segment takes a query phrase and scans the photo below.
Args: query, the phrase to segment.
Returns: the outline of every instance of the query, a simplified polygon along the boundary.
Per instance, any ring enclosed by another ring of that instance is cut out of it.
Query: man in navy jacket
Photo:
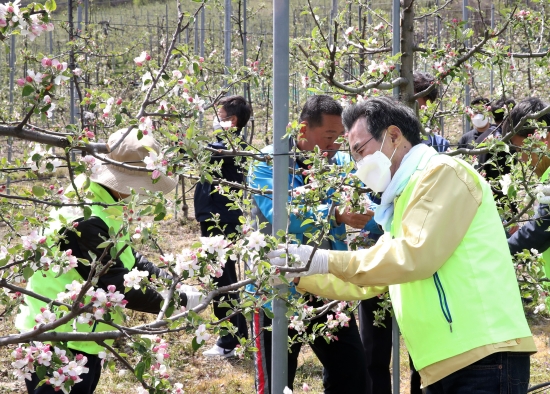
[[[240,224],[239,218],[242,214],[242,210],[230,209],[231,200],[227,197],[215,190],[213,185],[208,182],[200,183],[196,184],[194,198],[195,218],[200,224],[202,237],[221,235],[227,236],[238,231],[236,227]],[[250,118],[252,109],[243,96],[228,96],[221,99],[218,103],[217,114],[213,122],[214,131],[224,129],[235,130],[234,133],[239,134]],[[243,315],[239,314],[232,317],[230,321],[238,330],[237,337],[230,334],[220,336],[214,346],[202,353],[206,356],[220,356],[224,358],[233,357],[235,353],[235,348],[238,343],[238,337],[247,337],[247,328],[246,321]],[[221,164],[219,172],[211,174],[227,181],[240,184],[244,183],[244,176],[239,165],[232,156],[212,154],[211,159],[211,164]],[[224,268],[222,276],[213,280],[219,287],[226,286],[237,282],[235,263],[232,259],[228,259]],[[213,308],[215,316],[219,319],[226,318],[228,310],[218,306],[222,297],[236,298],[236,295],[222,295],[214,299]],[[216,135],[217,141],[207,145],[211,148],[225,150],[227,146],[222,137],[223,133]],[[215,215],[219,217],[218,227],[212,219]]]

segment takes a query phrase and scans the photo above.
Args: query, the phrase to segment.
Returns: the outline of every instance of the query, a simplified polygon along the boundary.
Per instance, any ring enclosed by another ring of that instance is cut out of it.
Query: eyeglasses
[[[355,152],[351,153],[352,158],[357,162],[361,160],[362,158],[362,156],[360,154],[361,150],[375,137],[373,136],[364,143],[359,148],[355,149]]]

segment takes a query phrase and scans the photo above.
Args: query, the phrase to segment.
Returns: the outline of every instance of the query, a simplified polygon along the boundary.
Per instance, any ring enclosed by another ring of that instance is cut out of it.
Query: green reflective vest
[[[489,186],[473,168],[466,163],[458,160],[478,181],[483,191],[483,199],[464,238],[452,255],[431,278],[390,286],[389,289],[396,318],[415,366],[419,370],[439,361],[447,359],[478,347],[530,336],[530,330],[526,321],[520,298],[519,290],[503,227]],[[395,209],[391,232],[392,237],[400,237],[402,233],[401,220],[419,178],[429,162],[430,166],[445,162],[455,166],[453,158],[441,155],[425,156],[402,193],[395,201]],[[422,220],[429,212],[411,212],[410,216]]]
[[[545,263],[543,268],[546,276],[548,278],[550,271],[550,248],[542,252],[542,256]],[[545,183],[548,179],[550,175],[550,167],[549,167],[540,178],[541,183]],[[547,287],[550,286],[550,285],[546,284],[548,282],[543,282],[543,286]],[[548,300],[547,303],[548,305]]]
[[[72,269],[56,278],[52,271],[38,271],[28,280],[27,289],[53,300],[57,298],[58,293],[66,291],[66,285],[70,284],[75,280],[83,283],[83,279],[75,269]],[[14,325],[21,331],[31,331],[36,324],[35,317],[41,313],[40,309],[48,304],[26,295],[24,299],[26,305],[22,305]],[[113,327],[102,323],[90,325],[77,323],[75,318],[68,323],[60,326],[53,331],[60,332],[90,332],[113,331]],[[50,216],[55,220],[50,224],[49,233],[59,231],[64,226],[58,218],[62,215],[69,223],[83,216],[81,210],[76,210],[70,207],[65,207],[58,210],[52,210]],[[91,206],[92,215],[100,218],[111,228],[118,232],[123,222],[104,212],[104,207],[97,205]],[[89,189],[93,194],[92,201],[112,204],[116,202],[103,187],[91,181]],[[69,348],[92,354],[97,354],[104,348],[94,342],[72,341],[67,343]],[[126,248],[121,255],[120,259],[126,268],[131,270],[135,263],[135,259],[130,248]],[[115,323],[119,324],[123,321],[121,315],[112,313],[111,315]],[[125,240],[129,239],[128,234],[117,243],[116,249],[122,248]],[[79,177],[75,180],[78,188],[83,183],[84,179]],[[115,208],[122,212],[121,206]],[[105,342],[111,344],[113,340]],[[90,301],[88,296],[85,301]],[[87,234],[81,234],[83,238]]]

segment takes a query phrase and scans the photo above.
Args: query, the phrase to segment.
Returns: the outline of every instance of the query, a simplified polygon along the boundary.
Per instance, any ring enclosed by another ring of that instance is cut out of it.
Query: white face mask
[[[356,163],[358,169],[355,174],[364,184],[375,192],[378,193],[385,191],[391,180],[391,160],[397,149],[397,146],[389,159],[385,154],[380,151],[384,143],[387,132],[384,136],[381,148],[373,154],[364,157]]]
[[[221,130],[223,128],[218,120],[218,119],[216,116],[213,120],[213,129],[214,131],[219,130]]]
[[[489,119],[482,114],[477,114],[472,117],[472,122],[475,128],[480,129],[482,129],[488,125],[489,121]]]

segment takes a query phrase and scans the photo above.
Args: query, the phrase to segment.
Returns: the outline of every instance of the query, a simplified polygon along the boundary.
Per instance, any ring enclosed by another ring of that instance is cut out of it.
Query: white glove
[[[288,245],[288,254],[294,255],[296,262],[291,266],[287,266],[287,257],[279,257],[287,252],[284,248],[269,252],[267,256],[270,260],[271,264],[276,266],[288,268],[291,267],[296,268],[305,267],[307,264],[313,251],[313,247],[308,245]],[[297,272],[289,272],[285,273],[285,276],[290,279],[292,278],[320,274],[325,274],[329,273],[328,265],[329,255],[329,250],[317,249],[313,257],[309,268],[307,271]]]
[[[182,284],[178,290],[180,294],[184,292],[187,298],[187,303],[185,306],[186,310],[190,310],[196,307],[201,301],[204,295],[200,292],[193,286],[185,285]]]

